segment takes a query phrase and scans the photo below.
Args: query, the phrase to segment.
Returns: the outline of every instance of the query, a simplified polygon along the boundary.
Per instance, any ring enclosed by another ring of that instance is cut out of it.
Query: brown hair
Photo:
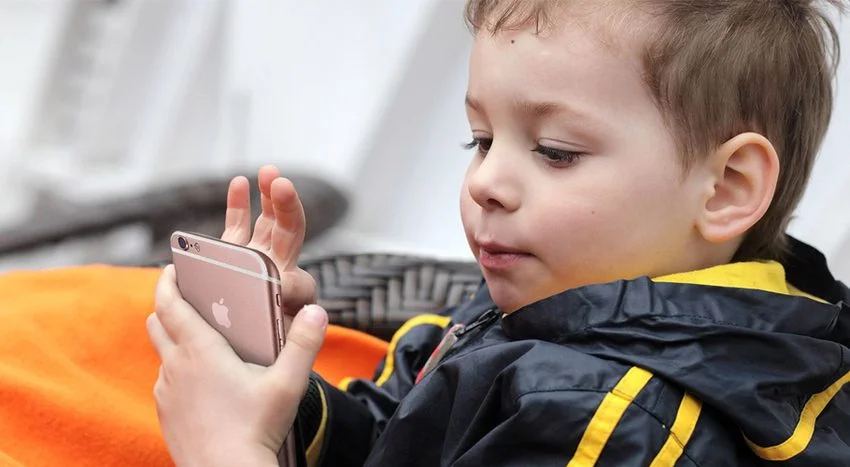
[[[761,259],[778,259],[786,250],[785,229],[803,193],[817,153],[829,123],[833,104],[832,82],[839,57],[838,34],[833,24],[816,3],[828,3],[842,10],[842,0],[631,0],[630,5],[646,15],[655,24],[646,35],[643,62],[646,84],[678,142],[684,169],[689,169],[697,160],[737,134],[749,131],[761,133],[774,145],[780,160],[779,180],[772,203],[765,216],[749,231],[734,260]],[[465,19],[475,32],[483,28],[495,33],[501,30],[534,27],[538,31],[550,23],[555,9],[563,5],[566,0],[468,0]]]

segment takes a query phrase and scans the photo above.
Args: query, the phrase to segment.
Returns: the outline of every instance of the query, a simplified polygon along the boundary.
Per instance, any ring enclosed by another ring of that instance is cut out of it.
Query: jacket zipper
[[[455,335],[456,339],[453,346],[452,344],[444,353],[441,359],[443,361],[456,352],[459,348],[460,339],[478,328],[488,326],[501,318],[503,313],[494,307],[486,311],[471,323],[462,327]]]
[[[457,344],[461,338],[470,332],[486,324],[490,324],[500,317],[500,314],[496,308],[490,308],[472,322],[466,325],[462,324],[456,324],[450,329],[432,353],[418,374],[415,381],[417,383],[428,373],[432,370],[450,354],[452,350],[455,350]]]
[[[502,314],[495,307],[487,310],[470,324],[466,325],[455,334],[458,339],[475,329],[486,324],[490,324]]]

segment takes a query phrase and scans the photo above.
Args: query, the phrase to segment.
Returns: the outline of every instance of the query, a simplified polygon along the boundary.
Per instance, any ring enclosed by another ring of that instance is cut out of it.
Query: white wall
[[[256,165],[273,162],[291,170],[315,171],[344,185],[350,185],[362,158],[362,151],[373,124],[386,104],[387,90],[392,88],[403,65],[405,51],[414,46],[431,9],[440,1],[426,0],[409,0],[402,2],[391,0],[329,0],[314,2],[261,0],[235,3],[236,11],[233,77],[234,87],[249,102],[251,123],[247,140],[247,160]]]
[[[0,5],[0,61],[3,65],[3,71],[0,76],[0,147],[7,147],[15,136],[22,130],[21,125],[25,118],[29,103],[33,98],[45,67],[48,49],[57,26],[56,21],[61,8],[57,5],[21,0],[4,0]]]
[[[843,52],[836,82],[837,95],[832,120],[804,198],[797,210],[797,218],[790,227],[793,233],[821,248],[834,264],[839,276],[850,282],[850,198],[850,117],[850,22],[845,18],[840,25],[839,33]]]
[[[0,184],[3,201],[0,205],[0,226],[4,226],[4,218],[20,218],[28,199],[26,188],[14,172],[17,168],[12,152],[27,129],[24,124],[31,119],[32,102],[36,98],[48,66],[47,59],[57,33],[64,6],[58,2],[43,2],[24,0],[5,0],[0,3],[0,63],[2,67],[0,74]]]

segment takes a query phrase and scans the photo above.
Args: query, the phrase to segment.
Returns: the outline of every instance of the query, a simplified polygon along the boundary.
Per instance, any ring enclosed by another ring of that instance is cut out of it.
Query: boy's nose
[[[518,180],[518,167],[512,167],[509,157],[503,154],[496,153],[492,147],[490,152],[486,155],[477,167],[473,168],[468,181],[468,190],[472,199],[485,210],[496,210],[500,209],[510,211],[518,209],[520,202],[519,190],[517,186]]]

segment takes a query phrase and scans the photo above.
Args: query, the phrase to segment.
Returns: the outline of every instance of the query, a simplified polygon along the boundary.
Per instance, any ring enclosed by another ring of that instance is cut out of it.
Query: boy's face
[[[578,24],[566,22],[537,37],[532,31],[480,32],[475,39],[471,60],[467,108],[473,138],[480,143],[467,172],[461,196],[462,218],[468,241],[481,266],[495,303],[508,312],[571,287],[645,275],[656,276],[699,267],[695,244],[698,234],[694,223],[705,193],[693,175],[683,175],[674,141],[641,78],[638,48],[623,44],[604,45],[597,36]]]

